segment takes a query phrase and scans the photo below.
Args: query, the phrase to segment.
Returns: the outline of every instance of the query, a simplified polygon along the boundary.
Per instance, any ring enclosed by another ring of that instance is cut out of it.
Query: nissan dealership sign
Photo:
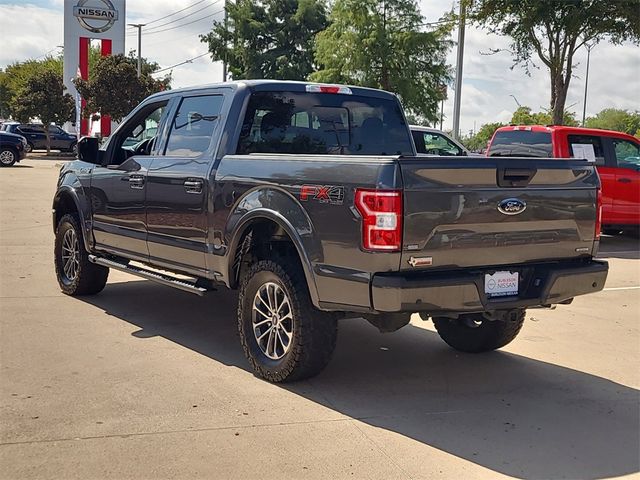
[[[83,28],[93,33],[102,33],[112,28],[118,19],[118,11],[110,0],[100,0],[101,6],[90,6],[91,0],[81,0],[73,8],[73,14]]]
[[[78,97],[73,80],[79,75],[83,78],[88,78],[89,72],[89,59],[91,47],[98,48],[101,55],[124,54],[125,48],[126,6],[125,0],[64,0],[64,83],[68,93],[76,100],[76,117],[81,126],[80,130],[82,134],[86,134],[91,127],[86,120],[79,121],[83,101]],[[101,121],[101,132],[108,134],[111,124],[109,119],[105,116]],[[91,40],[97,40],[92,45]]]

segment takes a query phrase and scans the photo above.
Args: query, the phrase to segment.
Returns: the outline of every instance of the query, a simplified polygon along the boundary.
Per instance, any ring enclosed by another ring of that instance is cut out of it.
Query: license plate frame
[[[520,277],[518,271],[513,271],[506,270],[502,271],[496,271],[490,274],[488,272],[484,277],[484,291],[488,298],[509,297],[518,296],[519,292],[519,283]]]

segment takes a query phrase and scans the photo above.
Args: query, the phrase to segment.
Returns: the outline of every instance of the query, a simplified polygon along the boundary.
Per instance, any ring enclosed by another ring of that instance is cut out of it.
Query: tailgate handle
[[[497,174],[497,182],[499,187],[522,187],[528,185],[531,180],[536,173],[538,169],[530,168],[498,168]]]

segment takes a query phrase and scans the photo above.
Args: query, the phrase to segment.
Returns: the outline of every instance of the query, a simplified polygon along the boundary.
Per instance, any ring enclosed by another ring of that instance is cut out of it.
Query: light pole
[[[587,60],[585,80],[584,98],[583,105],[582,127],[585,127],[586,113],[587,101],[588,85],[589,69],[590,59],[590,55],[591,49],[596,45],[594,44],[589,45],[585,43],[587,50]]]
[[[227,59],[228,37],[229,33],[228,24],[228,5],[227,0],[225,0],[224,5],[224,17],[225,39],[224,51],[223,66],[223,72],[222,74],[223,78],[223,82],[227,81],[228,70]]]
[[[128,24],[131,26],[137,28],[138,32],[138,47],[137,52],[138,56],[137,63],[137,76],[140,77],[141,75],[141,40],[142,28],[147,24]]]
[[[515,96],[516,95],[510,94],[509,96],[513,98],[519,109],[521,106],[521,104],[520,103]]]
[[[455,91],[453,118],[453,130],[452,134],[455,139],[459,138],[460,115],[462,82],[463,61],[464,49],[465,27],[465,2],[462,0],[460,2],[458,36],[457,61],[456,68]]]

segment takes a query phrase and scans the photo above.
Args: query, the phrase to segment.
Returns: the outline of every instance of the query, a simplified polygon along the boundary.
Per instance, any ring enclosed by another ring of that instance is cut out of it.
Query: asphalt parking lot
[[[58,171],[55,160],[27,160],[0,173],[0,478],[80,479],[167,478],[381,478],[549,478],[596,479],[638,474],[640,459],[640,257],[637,238],[603,237],[600,256],[609,260],[611,269],[605,291],[578,299],[555,310],[529,310],[521,335],[503,351],[478,356],[461,354],[449,349],[428,324],[416,317],[409,326],[393,334],[382,334],[362,320],[343,321],[334,360],[317,379],[279,387],[254,378],[243,356],[235,328],[235,294],[224,290],[201,298],[114,271],[104,292],[94,297],[72,298],[61,295],[54,277],[52,257],[53,243],[50,209]]]

